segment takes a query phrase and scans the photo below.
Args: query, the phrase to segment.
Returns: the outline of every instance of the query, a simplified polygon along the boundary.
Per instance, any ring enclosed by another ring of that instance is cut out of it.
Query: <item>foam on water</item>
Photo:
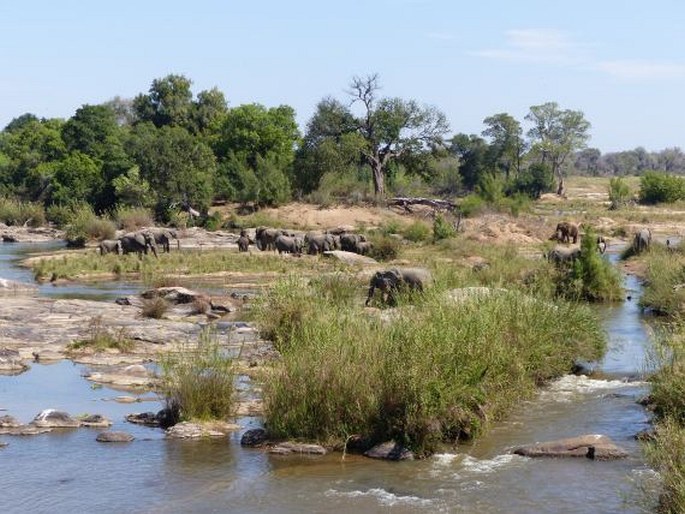
[[[332,497],[357,498],[366,497],[376,499],[379,504],[385,506],[407,505],[415,507],[429,507],[433,506],[433,500],[410,495],[398,495],[381,488],[373,488],[366,491],[356,490],[344,492],[330,489],[325,492],[325,496]]]
[[[531,459],[513,454],[503,454],[490,459],[477,459],[468,455],[464,457],[461,464],[464,471],[474,474],[488,474],[510,465],[518,465]]]
[[[593,379],[583,375],[565,375],[549,385],[541,394],[541,399],[551,399],[561,401],[569,401],[572,396],[580,394],[589,394],[617,389],[638,387],[646,385],[646,382],[640,381],[614,380],[607,380]]]

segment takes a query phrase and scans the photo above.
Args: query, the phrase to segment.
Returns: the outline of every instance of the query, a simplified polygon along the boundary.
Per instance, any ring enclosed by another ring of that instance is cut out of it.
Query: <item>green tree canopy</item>
[[[486,118],[483,123],[488,127],[482,132],[483,136],[490,138],[490,150],[493,154],[492,158],[498,168],[503,171],[507,180],[509,179],[512,171],[517,176],[521,169],[522,157],[525,150],[525,143],[522,136],[522,129],[520,123],[510,115],[506,113],[500,113]]]
[[[139,121],[153,123],[156,127],[169,126],[178,126],[189,127],[192,111],[192,102],[191,81],[183,75],[170,74],[163,78],[153,80],[148,94],[140,94],[133,99],[133,109]]]

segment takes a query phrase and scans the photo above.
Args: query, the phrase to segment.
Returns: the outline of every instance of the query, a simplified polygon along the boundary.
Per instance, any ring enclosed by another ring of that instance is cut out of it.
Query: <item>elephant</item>
[[[114,253],[119,254],[123,253],[123,252],[120,240],[103,240],[99,243],[98,248],[102,256],[109,253]]]
[[[372,247],[372,243],[367,241],[359,241],[354,247],[354,253],[355,253],[362,255],[368,255]]]
[[[362,253],[357,251],[357,243],[367,242],[366,237],[362,235],[349,233],[344,234],[340,235],[340,246],[341,250],[346,251],[357,253]]]
[[[652,237],[651,232],[649,228],[643,228],[634,235],[633,244],[633,249],[636,254],[639,254],[646,250],[648,250],[650,246]]]
[[[276,249],[275,245],[275,241],[277,237],[284,234],[283,230],[260,226],[256,230],[256,234],[255,238],[257,247],[263,251]]]
[[[319,233],[308,233],[305,237],[304,241],[310,255],[322,254],[325,251],[332,251],[339,247],[336,241],[336,236],[326,233],[321,234]]]
[[[169,253],[171,241],[175,238],[177,247],[180,251],[180,242],[176,230],[168,228],[160,227],[155,227],[146,230],[154,237],[155,244],[162,247],[163,252]]]
[[[124,254],[136,252],[140,258],[144,252],[147,256],[149,249],[158,258],[154,236],[148,231],[144,230],[125,234],[118,239],[121,245],[123,255]]]
[[[239,252],[247,252],[250,242],[250,240],[245,230],[242,230],[239,238],[237,242],[238,246]]]
[[[290,253],[300,255],[302,251],[303,246],[303,242],[300,238],[296,237],[281,235],[276,238],[275,243],[276,248],[279,254],[284,253]]]
[[[398,292],[408,290],[422,292],[431,280],[431,275],[428,270],[421,268],[390,268],[392,269],[377,272],[373,275],[370,281],[370,285],[365,305],[368,306],[373,296],[376,289],[381,289],[384,303],[391,305],[396,305],[397,300],[396,296]]]
[[[571,243],[576,244],[578,239],[580,225],[570,222],[564,221],[558,223],[554,234],[549,240],[556,240],[563,243]]]
[[[580,257],[581,251],[579,247],[568,248],[568,247],[557,246],[546,255],[548,261],[559,267],[560,266],[573,263],[576,259]]]

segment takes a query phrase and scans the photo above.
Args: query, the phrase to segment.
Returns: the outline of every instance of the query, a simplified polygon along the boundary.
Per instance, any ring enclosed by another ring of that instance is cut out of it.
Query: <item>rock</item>
[[[33,294],[37,292],[37,286],[33,284],[14,281],[2,278],[0,278],[0,295],[6,295]]]
[[[182,422],[173,426],[166,430],[166,436],[170,438],[183,439],[210,437],[222,437],[226,435],[224,431],[215,430],[201,424],[188,422]]]
[[[626,451],[619,447],[607,436],[595,434],[580,436],[523,446],[513,450],[514,454],[530,457],[584,457],[599,460],[606,460],[624,458],[628,455]]]
[[[19,374],[27,370],[29,366],[25,364],[18,351],[7,348],[0,348],[0,374],[6,374],[10,375]]]
[[[171,407],[166,407],[157,412],[156,417],[160,427],[163,429],[166,429],[175,425],[180,421],[180,412],[178,406],[173,406]]]
[[[376,445],[364,453],[364,456],[377,459],[382,459],[398,461],[399,460],[414,460],[414,454],[409,450],[405,448],[393,441],[389,441]]]
[[[144,412],[142,413],[135,413],[129,414],[125,416],[126,421],[131,423],[136,424],[153,427],[159,427],[159,421],[157,417],[156,413],[150,412]]]
[[[78,417],[78,419],[82,426],[86,427],[101,428],[107,428],[112,425],[112,421],[107,418],[103,416],[98,414],[92,415],[86,415]]]
[[[40,428],[78,428],[80,425],[80,421],[71,417],[68,413],[62,411],[58,411],[54,409],[46,409],[37,415],[30,424]]]
[[[8,443],[2,442],[0,440],[0,448],[2,448],[8,446]]]
[[[354,253],[340,250],[335,250],[331,251],[322,252],[324,256],[333,258],[345,264],[350,265],[375,266],[379,264],[375,259]]]
[[[131,396],[118,396],[114,398],[114,401],[118,403],[124,403],[124,404],[141,402],[142,400],[139,398]]]
[[[635,439],[641,442],[652,442],[656,440],[656,432],[652,429],[645,429],[635,434]]]
[[[8,415],[2,415],[4,416],[0,416],[0,428],[15,428],[21,426],[21,424],[17,419],[12,416]]]
[[[316,444],[312,444],[289,442],[282,442],[284,443],[279,443],[269,448],[267,453],[284,455],[291,454],[325,455],[328,451],[323,447]]]
[[[125,367],[113,370],[110,372],[92,372],[85,375],[86,379],[95,382],[103,384],[110,384],[114,386],[127,387],[141,387],[145,388],[154,386],[155,378],[149,370],[142,365],[138,364],[133,364]]]
[[[114,443],[129,442],[135,440],[134,436],[126,432],[120,431],[106,431],[101,433],[96,437],[96,441],[106,443]]]
[[[6,234],[3,234],[2,237],[2,242],[5,243],[14,243],[18,242],[17,238],[14,236]]]
[[[162,298],[171,304],[175,305],[182,304],[186,304],[203,301],[209,304],[210,302],[209,296],[204,293],[196,292],[180,286],[175,286],[171,287],[161,287],[145,291],[140,296],[145,299],[149,299]]]
[[[125,367],[121,373],[125,375],[144,377],[148,376],[149,373],[147,368],[145,366],[138,364],[134,364]]]
[[[255,399],[251,400],[248,400],[237,402],[235,413],[236,416],[242,417],[255,416],[259,416],[263,415],[264,407],[263,400],[259,399]]]
[[[240,442],[241,446],[250,447],[256,447],[261,445],[266,442],[267,438],[267,434],[265,429],[261,428],[247,430],[242,436]]]
[[[0,428],[0,435],[22,436],[26,436],[37,435],[52,432],[53,428],[45,428],[37,427],[33,425],[21,425],[21,426],[9,428]]]

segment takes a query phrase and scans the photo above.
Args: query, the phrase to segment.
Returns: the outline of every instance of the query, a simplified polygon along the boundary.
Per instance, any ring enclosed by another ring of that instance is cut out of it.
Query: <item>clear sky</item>
[[[80,105],[100,103],[117,95],[128,98],[148,90],[153,79],[176,73],[192,79],[194,93],[216,86],[225,94],[230,106],[258,102],[270,107],[285,103],[295,108],[302,129],[321,98],[330,95],[343,100],[351,77],[379,73],[384,95],[412,99],[441,108],[448,117],[453,132],[481,133],[483,118],[505,111],[522,121],[530,106],[556,100],[563,109],[581,110],[592,124],[590,145],[606,152],[645,147],[648,151],[677,146],[685,149],[685,3],[681,0],[576,0],[569,2],[526,0],[348,0],[344,2],[319,0],[121,0],[117,2],[64,0],[4,0],[0,5],[0,127],[27,111],[42,117],[70,117]]]

